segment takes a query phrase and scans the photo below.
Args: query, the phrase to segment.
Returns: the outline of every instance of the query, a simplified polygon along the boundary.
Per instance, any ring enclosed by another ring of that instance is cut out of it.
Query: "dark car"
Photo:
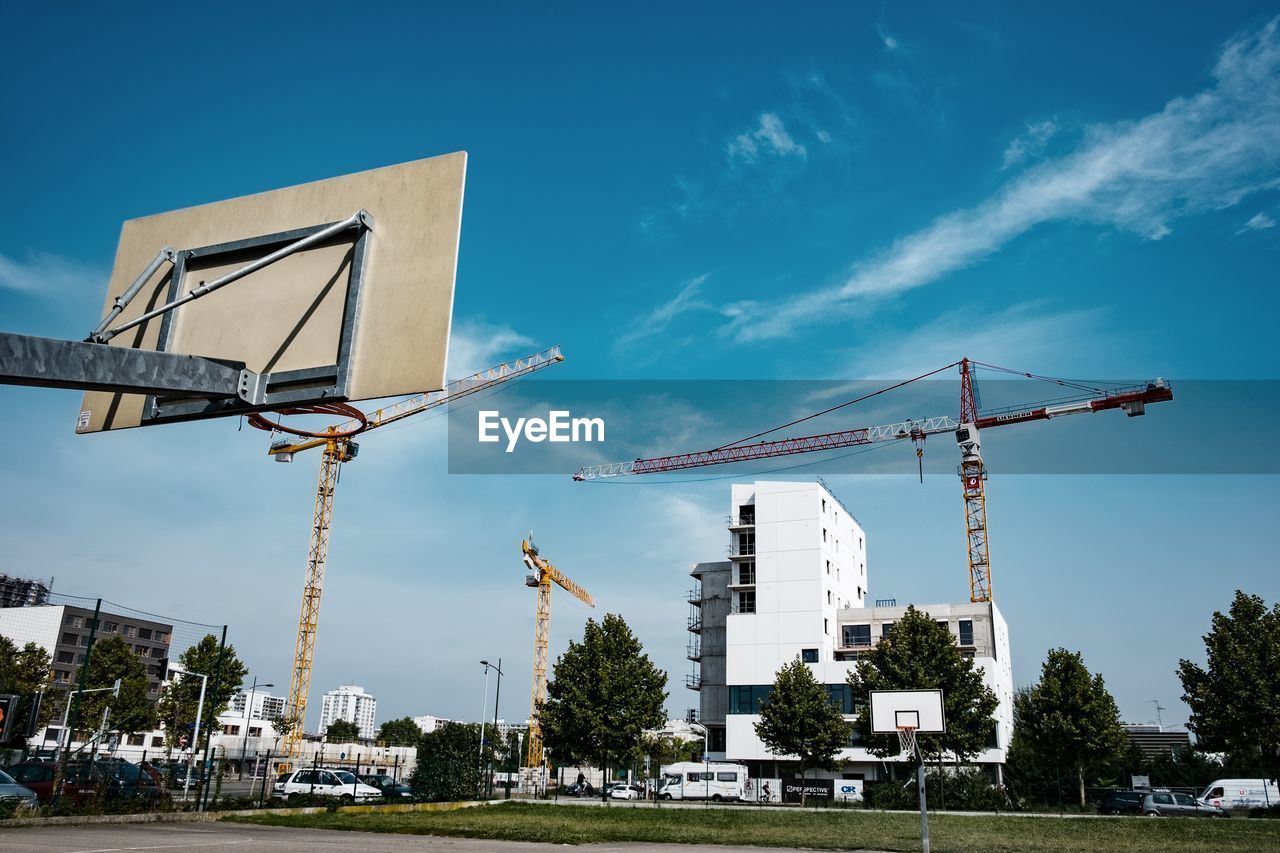
[[[1129,814],[1138,815],[1142,813],[1143,800],[1147,792],[1132,790],[1124,790],[1110,792],[1102,801],[1098,808],[1099,814],[1108,815],[1120,815]]]
[[[564,793],[566,796],[577,797],[589,797],[595,795],[595,789],[588,783],[585,782],[581,783],[574,783],[565,788]]]
[[[1189,794],[1170,792],[1151,792],[1143,798],[1142,814],[1153,817],[1216,817],[1225,818],[1230,815],[1226,810],[1197,800]]]
[[[50,804],[53,799],[53,785],[57,769],[57,762],[41,760],[27,760],[8,767],[8,773],[18,783],[34,792],[40,804]],[[98,786],[87,765],[72,762],[68,766],[63,786],[63,797],[72,802],[80,803],[90,800],[97,794]]]
[[[384,774],[360,775],[359,781],[380,790],[385,798],[391,800],[401,800],[413,798],[412,790],[406,785],[396,782],[393,777]]]

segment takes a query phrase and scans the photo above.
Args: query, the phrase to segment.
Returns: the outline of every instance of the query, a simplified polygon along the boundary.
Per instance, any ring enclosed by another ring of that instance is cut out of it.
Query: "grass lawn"
[[[562,806],[511,803],[443,812],[238,816],[224,819],[264,825],[528,841],[562,844],[633,842],[891,850],[918,850],[920,846],[918,814],[853,811],[814,812],[789,809],[721,808],[702,809]],[[1280,822],[1267,820],[1155,819],[1144,818],[1074,819],[1047,817],[930,815],[931,848],[939,853],[1001,851],[1154,851],[1161,853],[1280,849]]]

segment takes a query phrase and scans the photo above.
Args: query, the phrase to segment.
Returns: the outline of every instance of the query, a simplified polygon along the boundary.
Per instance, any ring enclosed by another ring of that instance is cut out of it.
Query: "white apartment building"
[[[361,738],[372,739],[376,734],[376,698],[357,685],[343,685],[324,694],[320,720],[320,732],[324,732],[330,724],[340,719],[355,723],[358,727]]]
[[[278,719],[283,715],[286,703],[286,698],[272,695],[259,690],[252,691],[253,702],[250,716],[256,720],[267,720]],[[249,697],[249,692],[241,691],[231,698],[227,713],[242,718],[246,717],[246,708]]]
[[[432,715],[421,715],[412,717],[413,721],[424,734],[433,732],[451,722],[462,722]]]
[[[708,728],[710,759],[747,763],[757,776],[776,776],[775,759],[755,734],[759,702],[767,697],[779,667],[799,657],[840,703],[847,719],[854,719],[855,710],[846,679],[859,657],[867,652],[907,609],[889,600],[868,608],[867,540],[861,525],[824,483],[760,482],[732,485],[728,533],[728,561],[697,564],[691,573],[700,583],[690,594],[690,657],[699,668],[687,684],[699,692],[700,722]],[[972,657],[1000,701],[992,747],[974,760],[983,763],[1003,763],[1012,725],[1012,679],[1007,626],[995,604],[917,605],[956,635],[962,653]],[[852,741],[842,753],[845,777],[873,779],[883,774],[883,762]]]

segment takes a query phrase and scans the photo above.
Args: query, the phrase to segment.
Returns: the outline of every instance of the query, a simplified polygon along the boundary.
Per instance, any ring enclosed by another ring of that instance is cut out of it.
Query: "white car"
[[[644,796],[644,792],[638,785],[630,784],[621,784],[613,787],[609,792],[609,797],[613,799],[632,800],[642,799]]]
[[[297,770],[281,775],[274,784],[274,795],[287,799],[309,794],[334,797],[351,802],[377,801],[382,799],[382,793],[376,788],[360,782],[349,771],[324,768]]]

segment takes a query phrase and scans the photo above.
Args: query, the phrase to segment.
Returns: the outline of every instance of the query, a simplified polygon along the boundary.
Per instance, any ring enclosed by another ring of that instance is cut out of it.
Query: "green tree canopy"
[[[565,653],[558,659],[547,688],[548,697],[538,714],[545,746],[555,761],[569,765],[592,760],[604,768],[610,761],[635,757],[643,733],[664,724],[667,674],[654,665],[623,619],[615,614],[606,614],[601,624],[588,619],[582,642],[571,641]]]
[[[1050,650],[1044,663],[1039,681],[1028,689],[1017,694],[1015,739],[1034,756],[1056,767],[1072,769],[1076,776],[1081,807],[1086,806],[1085,769],[1115,761],[1126,751],[1127,739],[1120,722],[1119,711],[1100,674],[1090,674],[1080,654],[1059,648]]]
[[[818,682],[809,667],[798,658],[778,669],[769,698],[760,705],[760,721],[754,724],[757,735],[770,751],[779,756],[798,756],[802,776],[808,768],[836,769],[835,757],[848,743],[851,732],[850,724],[845,721],[840,708],[833,700],[825,685]]]
[[[872,690],[939,689],[943,691],[946,733],[917,735],[919,748],[925,754],[951,753],[961,760],[987,749],[995,725],[993,715],[999,704],[998,696],[983,684],[982,674],[971,659],[964,657],[950,632],[925,613],[910,605],[903,616],[848,676],[854,702],[859,711],[855,726],[861,740],[874,755],[886,757],[897,754],[900,746],[895,735],[872,735],[869,708],[869,697]]]
[[[482,777],[479,752],[481,746],[479,725],[450,722],[421,737],[417,752],[417,763],[409,783],[416,797],[430,801],[454,801],[474,798],[480,788]]]
[[[213,634],[209,634],[180,654],[178,664],[187,672],[207,676],[205,700],[200,716],[202,734],[215,724],[217,717],[229,707],[231,698],[241,689],[247,669],[238,658],[234,645],[228,645],[222,650],[221,669],[219,670],[219,638]],[[177,677],[166,685],[161,696],[158,709],[159,718],[164,724],[167,742],[171,747],[177,744],[180,737],[193,728],[196,720],[202,680],[194,675]]]
[[[1195,733],[1202,749],[1226,752],[1234,762],[1243,765],[1255,764],[1274,772],[1280,762],[1280,603],[1268,609],[1262,598],[1237,591],[1228,613],[1214,612],[1210,632],[1204,636],[1207,660],[1206,669],[1188,660],[1180,660],[1178,671],[1184,690],[1182,698],[1192,710],[1188,726]]]
[[[328,724],[325,734],[327,740],[332,743],[351,742],[359,739],[359,729],[356,723],[341,718]]]
[[[695,740],[688,740],[668,735],[646,733],[641,738],[637,751],[639,760],[649,759],[650,775],[656,774],[661,767],[680,762],[699,760],[702,756],[704,743],[701,737]]]
[[[35,694],[39,692],[45,692],[36,724],[41,727],[51,718],[53,707],[52,697],[49,693],[52,683],[52,674],[49,654],[44,648],[33,643],[28,643],[20,649],[7,637],[0,636],[0,694],[11,694],[20,696],[15,718],[10,723],[10,744],[19,742],[26,727]]]
[[[79,719],[80,730],[93,731],[100,727],[103,709],[110,708],[107,730],[128,733],[148,731],[157,727],[156,704],[149,691],[150,685],[147,666],[130,645],[116,634],[94,642],[85,670],[85,689],[99,691],[83,694]],[[100,688],[111,688],[117,678],[121,680],[119,696],[115,697],[109,692]]]
[[[407,745],[416,744],[424,734],[410,716],[386,721],[380,726],[376,740],[389,745]]]

